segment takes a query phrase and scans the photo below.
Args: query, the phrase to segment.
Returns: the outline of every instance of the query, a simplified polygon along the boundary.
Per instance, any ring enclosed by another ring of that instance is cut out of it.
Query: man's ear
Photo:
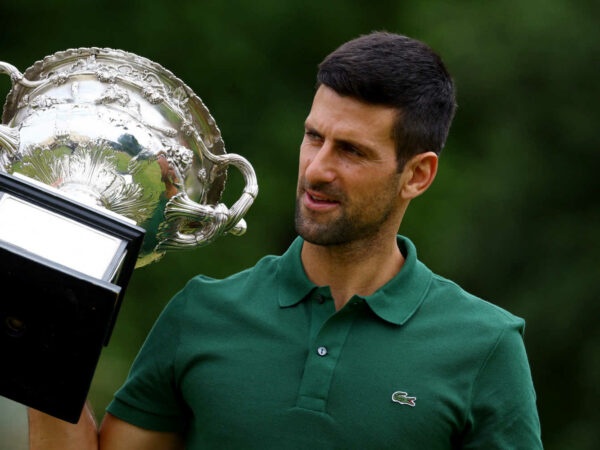
[[[406,163],[401,176],[403,181],[400,194],[403,199],[410,200],[420,195],[426,191],[432,183],[436,176],[438,164],[438,155],[431,151],[415,155]]]

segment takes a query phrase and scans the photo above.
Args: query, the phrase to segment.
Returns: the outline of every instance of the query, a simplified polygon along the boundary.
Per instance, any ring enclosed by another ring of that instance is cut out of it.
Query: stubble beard
[[[295,223],[295,228],[297,233],[306,241],[316,245],[327,246],[332,246],[341,245],[354,239],[354,233],[351,231],[355,228],[353,222],[347,217],[343,215],[337,219],[331,220],[325,223],[320,223],[305,216],[302,212],[302,208],[298,200],[296,204]]]
[[[379,208],[356,208],[358,212],[353,213],[343,209],[337,217],[325,220],[312,219],[309,212],[303,212],[301,193],[297,193],[295,216],[295,228],[297,233],[306,241],[316,245],[327,246],[340,246],[359,241],[365,241],[378,234],[384,223],[388,220],[394,209],[392,202],[385,200]],[[382,199],[375,199],[375,205]]]

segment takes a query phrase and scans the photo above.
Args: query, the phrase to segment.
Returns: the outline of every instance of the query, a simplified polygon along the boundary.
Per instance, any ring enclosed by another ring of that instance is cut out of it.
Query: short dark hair
[[[381,31],[377,31],[354,39],[343,44],[331,53],[320,63],[317,78],[317,86],[324,85],[344,96],[349,96],[368,103],[394,107],[398,109],[398,117],[393,131],[397,149],[398,167],[400,171],[406,162],[415,155],[427,151],[432,151],[439,154],[444,146],[454,114],[456,106],[454,84],[450,75],[440,57],[428,46],[422,42],[402,35]]]

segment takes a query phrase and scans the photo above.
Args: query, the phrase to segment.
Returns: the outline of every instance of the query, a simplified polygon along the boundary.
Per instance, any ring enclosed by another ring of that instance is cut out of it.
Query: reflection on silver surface
[[[258,193],[254,169],[244,157],[226,152],[220,132],[208,110],[198,96],[172,73],[150,60],[124,51],[104,48],[80,48],[58,52],[39,61],[22,73],[10,64],[0,61],[0,71],[10,75],[13,85],[5,103],[0,132],[0,169],[9,173],[19,173],[39,181],[82,203],[111,211],[133,221],[146,230],[146,237],[137,264],[138,268],[159,259],[166,250],[192,248],[207,244],[226,233],[238,235],[245,231],[244,217]],[[241,171],[245,186],[238,200],[230,207],[220,203],[229,165]]]

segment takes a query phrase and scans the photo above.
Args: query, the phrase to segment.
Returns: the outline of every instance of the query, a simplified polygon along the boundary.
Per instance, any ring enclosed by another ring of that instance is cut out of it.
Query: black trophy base
[[[97,278],[90,276],[76,264],[66,266],[58,263],[61,259],[48,259],[13,243],[10,235],[0,239],[0,357],[2,361],[0,373],[0,395],[71,423],[78,421],[87,396],[102,348],[107,345],[128,283],[133,271],[145,231],[140,227],[64,197],[51,189],[31,180],[5,173],[0,170],[0,199],[17,199],[121,240],[124,246],[122,260],[117,252],[114,265],[115,271],[108,270],[106,276]],[[81,248],[81,262],[94,260],[94,251]],[[40,232],[45,231],[43,219],[39,219]],[[48,239],[56,238],[50,231]],[[14,217],[0,216],[0,220]]]
[[[0,243],[0,345],[0,356],[2,360],[2,369],[0,373],[0,395],[69,422],[77,424],[88,393],[96,366],[109,331],[121,287],[95,279],[61,266],[53,266],[42,260],[13,247]]]

